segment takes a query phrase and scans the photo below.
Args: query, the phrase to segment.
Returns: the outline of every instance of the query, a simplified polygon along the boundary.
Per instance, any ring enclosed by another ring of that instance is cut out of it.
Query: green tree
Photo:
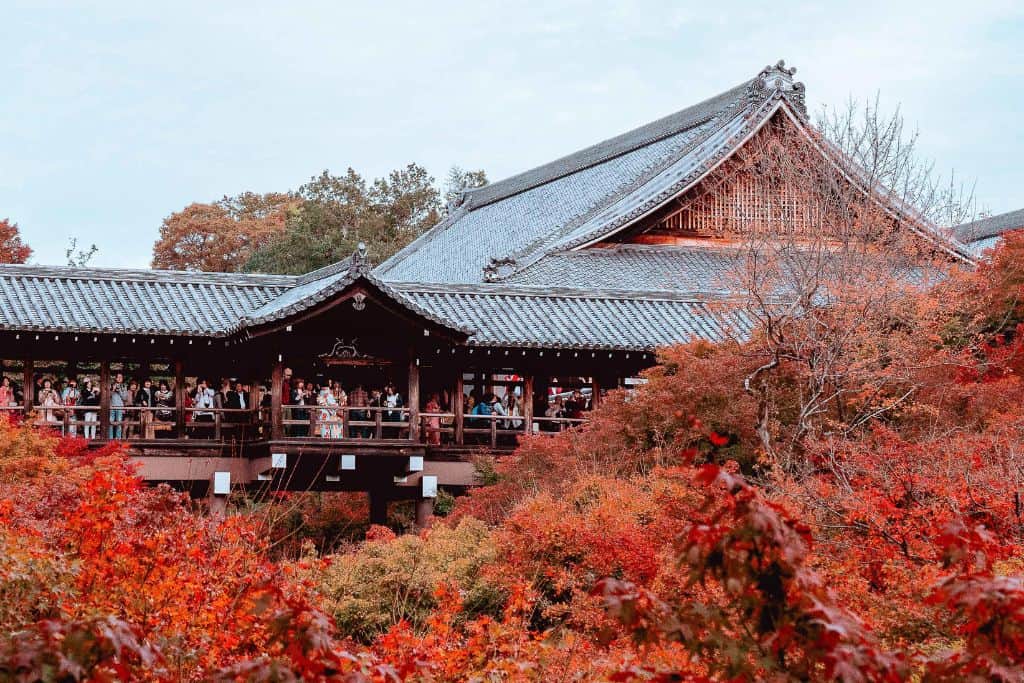
[[[441,214],[440,193],[428,171],[415,164],[411,164],[369,183],[350,167],[344,175],[334,176],[327,170],[299,188],[297,195],[301,203],[287,220],[285,230],[254,252],[245,267],[247,271],[299,274],[348,258],[362,241],[368,245],[372,259],[379,263],[412,241],[439,220]]]

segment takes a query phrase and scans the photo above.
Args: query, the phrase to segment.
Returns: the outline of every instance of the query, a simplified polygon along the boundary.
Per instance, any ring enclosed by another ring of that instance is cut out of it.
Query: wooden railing
[[[127,406],[111,408],[104,435],[101,408],[94,406],[35,406],[31,415],[34,425],[53,429],[63,435],[99,440],[113,439],[131,441],[161,439],[184,439],[222,441],[240,441],[266,439],[271,435],[271,410],[267,407],[242,409]],[[283,405],[282,413],[283,438],[377,441],[410,441],[411,410],[407,408],[335,406]],[[586,418],[509,416],[505,415],[465,415],[460,436],[455,412],[420,412],[417,417],[419,425],[417,441],[427,445],[488,446],[492,448],[515,445],[524,434],[551,435],[575,428],[586,422]],[[24,406],[0,406],[0,415],[24,416]]]
[[[281,422],[285,430],[285,438],[319,438],[341,440],[370,440],[389,441],[410,439],[410,408],[284,405],[282,409],[283,416]],[[492,449],[502,445],[515,446],[518,437],[530,432],[536,434],[555,434],[578,426],[587,420],[582,418],[509,416],[501,415],[465,415],[461,440],[456,423],[456,415],[452,412],[420,412],[417,417],[419,422],[418,441],[430,445],[489,445]]]
[[[409,438],[410,410],[405,407],[372,407],[301,405],[282,405],[283,416],[281,422],[285,430],[285,437],[300,437],[340,439],[400,440]]]
[[[186,419],[179,425],[179,410],[175,407],[124,406],[111,408],[109,418],[104,426],[100,406],[33,406],[33,425],[54,429],[63,435],[81,437],[92,440],[149,440],[161,438],[197,439],[221,441],[232,439],[254,438],[256,433],[255,411],[250,409],[202,408],[188,407],[181,409],[180,414]],[[24,409],[19,406],[3,409],[20,415],[24,414]]]

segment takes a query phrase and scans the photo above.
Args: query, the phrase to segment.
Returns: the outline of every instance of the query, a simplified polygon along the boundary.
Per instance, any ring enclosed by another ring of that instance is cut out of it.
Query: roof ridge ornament
[[[454,195],[448,202],[446,205],[446,211],[449,215],[455,212],[459,208],[465,204],[467,199],[467,193],[465,190],[461,190]]]
[[[350,275],[355,276],[367,274],[373,269],[367,255],[367,247],[365,243],[360,241],[357,246],[356,250],[352,255],[350,259],[349,270]]]
[[[501,257],[491,257],[488,264],[483,269],[484,282],[494,282],[502,280],[511,276],[518,270],[518,264],[516,258],[512,256],[505,256]]]
[[[806,117],[807,113],[806,109],[805,88],[803,82],[795,81],[793,77],[798,70],[794,67],[786,68],[784,60],[780,59],[775,65],[766,65],[748,85],[746,96],[749,104],[756,107],[774,98],[785,99],[793,105],[798,113]]]

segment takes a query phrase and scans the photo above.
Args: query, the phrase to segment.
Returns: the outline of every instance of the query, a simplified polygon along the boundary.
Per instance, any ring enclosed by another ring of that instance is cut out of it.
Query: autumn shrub
[[[364,537],[368,527],[369,506],[367,496],[361,492],[263,491],[255,493],[235,492],[230,499],[232,513],[243,515],[260,527],[261,534],[266,540],[270,556],[275,559],[292,560],[298,559],[310,545],[320,554],[328,554]]]
[[[407,622],[415,630],[423,627],[432,611],[438,607],[436,592],[439,587],[447,585],[457,586],[463,619],[471,619],[483,614],[500,613],[504,600],[505,587],[500,576],[494,572],[498,553],[490,531],[481,521],[466,518],[453,526],[437,525],[419,535],[408,534],[398,537],[387,534],[373,538],[350,550],[333,555],[326,566],[315,575],[324,610],[334,618],[342,634],[364,642],[370,642],[399,622]]]

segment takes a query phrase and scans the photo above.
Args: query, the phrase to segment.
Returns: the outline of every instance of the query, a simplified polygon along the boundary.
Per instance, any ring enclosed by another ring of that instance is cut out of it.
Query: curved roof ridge
[[[1024,208],[1019,209],[979,219],[958,225],[952,228],[953,235],[961,242],[968,243],[999,235],[1011,230],[1024,228]]]
[[[344,270],[337,270],[332,274],[339,277],[322,277],[305,284],[312,284],[320,280],[328,280],[318,287],[306,291],[296,298],[294,293],[300,290],[301,286],[282,294],[250,312],[239,317],[235,323],[229,327],[228,332],[234,332],[246,328],[254,327],[282,320],[304,311],[326,300],[343,292],[361,280],[366,282],[375,288],[384,296],[415,314],[436,324],[466,334],[471,334],[472,330],[451,322],[422,307],[373,274],[362,256],[354,256],[348,260],[350,265]]]
[[[466,190],[463,195],[471,210],[525,191],[617,157],[702,124],[737,102],[744,101],[753,78],[703,101],[636,128],[534,168],[482,187]]]
[[[303,274],[297,277],[295,284],[302,285],[349,270],[351,266],[352,256]]]
[[[562,286],[523,285],[511,283],[453,284],[441,283],[391,283],[387,283],[391,290],[406,296],[430,294],[479,297],[527,297],[534,299],[631,300],[657,300],[702,303],[717,301],[728,301],[738,297],[730,293],[708,290],[661,290],[617,288],[577,288]]]
[[[297,284],[297,276],[264,274],[146,269],[116,268],[101,268],[70,266],[59,266],[32,264],[0,264],[0,276],[32,277],[57,279],[130,281],[199,283],[257,287],[268,286],[288,288]]]

